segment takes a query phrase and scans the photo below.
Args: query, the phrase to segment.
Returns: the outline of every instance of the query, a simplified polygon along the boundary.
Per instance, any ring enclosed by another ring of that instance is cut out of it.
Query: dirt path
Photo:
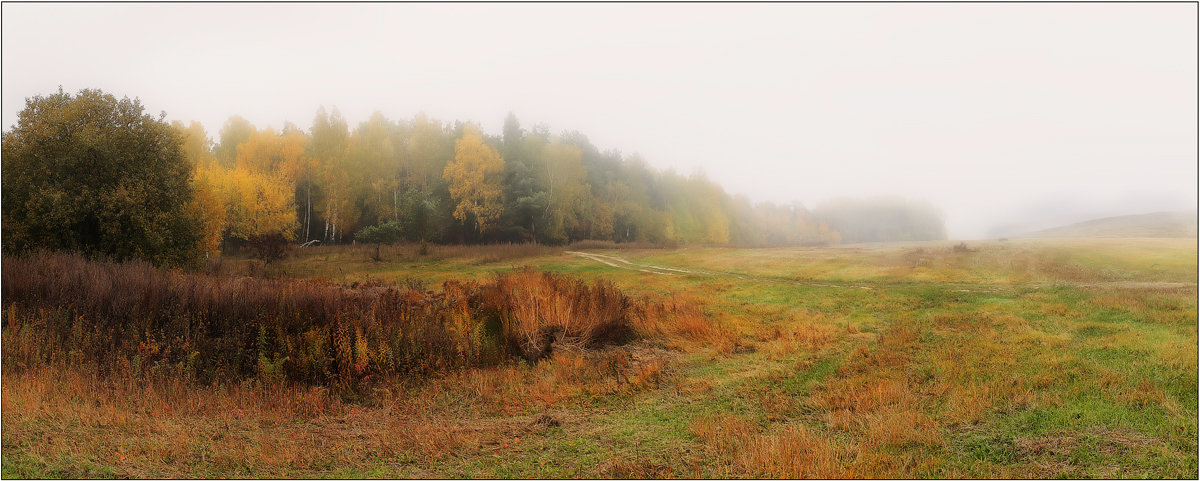
[[[1130,281],[1095,282],[1087,283],[1061,281],[1055,283],[1030,286],[1035,289],[1040,288],[1053,287],[1059,285],[1082,288],[1115,289],[1145,290],[1162,289],[1173,289],[1194,288],[1198,285],[1194,283],[1172,282]]]
[[[842,285],[801,281],[767,277],[751,276],[729,273],[687,269],[649,264],[639,264],[617,256],[575,251],[566,251],[566,253],[585,258],[611,267],[660,275],[681,275],[685,274],[709,276],[728,276],[743,280],[750,280],[764,282],[784,282],[810,286],[843,289],[875,290],[877,287],[850,284]],[[1083,288],[1148,289],[1166,289],[1196,287],[1196,284],[1173,282],[1136,282],[1130,281],[1091,283],[1064,282],[1045,284],[1032,284],[1023,287],[1038,289],[1062,285]],[[1000,292],[1004,287],[994,287],[964,288],[957,284],[953,290],[957,292],[991,293]],[[1011,289],[1019,286],[1006,286]]]
[[[647,264],[638,264],[619,257],[607,255],[574,251],[566,251],[567,253],[586,258],[613,267],[661,275],[673,275],[688,274],[710,276],[728,276],[743,280],[756,280],[764,282],[788,282],[805,285],[834,288],[849,288],[869,290],[875,289],[874,287],[859,285],[841,285],[795,281],[739,275],[730,273],[693,270]]]
[[[686,273],[692,273],[690,271],[637,264],[631,262],[623,259],[611,256],[573,251],[566,251],[567,253],[589,259],[612,267],[661,275],[679,275],[671,272],[662,272],[659,270],[668,270]],[[624,266],[614,263],[613,261],[625,264]],[[648,270],[639,267],[643,267],[656,270]]]
[[[740,275],[725,273],[686,269],[646,264],[638,264],[619,257],[593,253],[588,253],[573,251],[566,252],[592,259],[614,267],[625,268],[606,261],[612,261],[621,263],[630,266],[669,272],[654,272],[666,274],[672,273],[687,274],[694,274],[714,276],[717,275],[728,275],[746,280],[746,277]]]

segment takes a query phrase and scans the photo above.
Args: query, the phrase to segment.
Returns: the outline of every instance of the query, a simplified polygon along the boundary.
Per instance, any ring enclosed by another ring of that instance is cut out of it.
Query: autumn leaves
[[[473,221],[481,233],[496,228],[503,212],[502,195],[502,185],[504,170],[504,161],[496,150],[486,145],[479,131],[472,126],[468,126],[463,135],[455,144],[455,159],[447,164],[444,173],[452,197],[457,204],[454,211],[454,218],[462,222]]]

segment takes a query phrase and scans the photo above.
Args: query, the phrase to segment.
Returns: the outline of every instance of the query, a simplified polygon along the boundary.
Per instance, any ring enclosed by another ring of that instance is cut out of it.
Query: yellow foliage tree
[[[704,215],[705,236],[704,241],[711,244],[727,244],[729,241],[729,228],[730,222],[728,217],[722,211],[715,209],[709,209]]]
[[[502,195],[502,185],[504,169],[504,161],[496,150],[485,144],[479,131],[472,126],[467,126],[463,135],[455,144],[455,159],[446,165],[443,175],[447,182],[452,197],[457,204],[453,216],[461,222],[466,222],[473,215],[480,232],[486,232],[495,227],[503,212]]]
[[[236,167],[258,173],[276,173],[284,179],[294,181],[307,171],[309,163],[305,156],[307,138],[302,132],[292,131],[281,134],[267,127],[267,129],[253,131],[245,142],[237,146]]]
[[[594,239],[610,239],[614,233],[614,210],[611,205],[599,198],[594,198],[592,203],[591,222],[589,233],[590,237]]]
[[[187,203],[185,209],[192,216],[200,220],[201,228],[200,249],[208,256],[219,255],[226,219],[225,207],[204,173],[214,168],[219,168],[216,157],[212,154],[212,143],[202,125],[194,121],[186,125],[179,121],[174,121],[171,126],[182,135],[184,155],[195,168],[191,180],[194,191],[194,198]]]
[[[555,139],[550,143],[545,145],[542,150],[541,160],[543,165],[548,201],[546,212],[547,224],[547,235],[555,241],[562,242],[569,240],[569,233],[579,225],[588,186],[586,182],[586,172],[582,162],[582,151],[578,148]]]
[[[350,136],[347,157],[352,194],[363,218],[375,218],[379,220],[399,220],[398,208],[401,185],[400,181],[402,166],[406,164],[403,141],[398,138],[400,129],[377,111],[366,121],[361,124]]]
[[[222,238],[226,222],[226,214],[225,207],[210,184],[198,175],[193,178],[194,198],[186,205],[187,212],[201,220],[202,231],[201,248],[206,255],[211,256],[219,255]]]
[[[351,200],[351,178],[348,170],[349,132],[345,121],[335,108],[332,113],[327,113],[324,108],[319,108],[313,122],[310,149],[313,161],[311,177],[324,193],[325,205],[320,213],[324,220],[324,241],[336,241],[341,233],[357,221]],[[305,227],[306,236],[309,229]]]
[[[293,238],[297,225],[293,186],[288,180],[279,175],[255,172],[241,166],[230,170],[215,166],[210,169],[202,169],[199,173],[202,182],[208,185],[224,207],[225,215],[225,231],[227,236],[247,240],[260,235],[279,233],[289,240]]]
[[[215,162],[216,158],[212,153],[212,142],[209,138],[202,124],[194,121],[185,126],[181,121],[174,121],[171,126],[178,131],[183,138],[183,148],[185,157],[195,166],[200,167],[206,167]]]
[[[447,133],[441,122],[428,117],[425,113],[421,112],[413,119],[405,154],[406,161],[404,169],[408,184],[422,191],[431,191],[438,172],[449,157],[449,141],[453,139]]]

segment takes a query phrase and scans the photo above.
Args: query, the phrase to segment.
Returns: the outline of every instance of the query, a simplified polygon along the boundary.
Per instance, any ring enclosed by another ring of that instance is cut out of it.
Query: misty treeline
[[[509,114],[499,135],[489,135],[470,122],[445,123],[419,113],[409,120],[391,120],[378,112],[352,129],[336,110],[320,109],[307,132],[291,124],[278,131],[258,128],[238,116],[229,119],[209,147],[207,133],[199,123],[174,124],[188,139],[187,155],[197,167],[197,177],[227,198],[230,182],[222,178],[258,178],[256,185],[274,187],[279,221],[258,224],[245,217],[227,217],[227,236],[244,239],[256,233],[251,226],[278,229],[296,242],[344,243],[368,227],[369,238],[450,243],[535,242],[555,245],[581,240],[628,242],[757,245],[813,245],[849,242],[944,238],[941,220],[931,207],[898,199],[838,200],[811,212],[800,205],[753,204],[744,196],[732,196],[701,174],[687,176],[650,168],[640,156],[599,149],[581,132],[552,134],[542,127],[524,129],[515,115]],[[844,226],[850,237],[833,225]]]
[[[831,202],[811,212],[798,204],[751,203],[744,195],[732,196],[701,174],[686,175],[649,168],[642,157],[596,147],[580,132],[551,133],[541,125],[528,130],[510,113],[498,135],[487,133],[471,122],[443,122],[419,113],[410,119],[392,120],[378,113],[353,128],[336,110],[318,109],[308,130],[289,123],[279,130],[256,126],[240,116],[230,117],[212,139],[201,123],[168,123],[145,114],[138,100],[119,99],[94,89],[75,94],[59,93],[29,98],[16,126],[4,134],[4,222],[6,250],[46,247],[99,252],[118,258],[137,257],[173,263],[189,255],[208,254],[269,239],[295,243],[325,243],[421,241],[440,243],[535,242],[556,245],[582,240],[755,246],[835,244],[841,242],[936,239],[945,237],[939,214],[926,204],[889,200]]]
[[[256,127],[240,117],[230,118],[217,134],[215,145],[207,145],[208,134],[200,124],[174,125],[186,136],[186,155],[196,165],[197,189],[212,191],[226,209],[222,238],[246,239],[277,230],[297,242],[342,243],[361,233],[358,240],[427,241],[446,243],[535,242],[559,245],[580,240],[608,240],[619,242],[735,244],[822,244],[839,242],[838,235],[800,206],[752,205],[745,197],[731,197],[718,185],[702,176],[652,170],[639,156],[597,149],[581,132],[553,135],[544,128],[525,129],[510,113],[500,135],[489,135],[470,122],[445,123],[421,114],[407,120],[391,120],[378,113],[352,129],[336,110],[319,109],[307,132],[289,124],[280,131]],[[255,196],[239,203],[238,196],[253,191]],[[261,207],[258,213],[248,208],[252,200]]]
[[[924,201],[907,200],[899,197],[890,196],[863,199],[841,198],[825,202],[814,209],[813,215],[839,234],[841,239],[846,242],[879,242],[902,241],[941,240],[946,239],[946,232],[941,214],[935,207]]]

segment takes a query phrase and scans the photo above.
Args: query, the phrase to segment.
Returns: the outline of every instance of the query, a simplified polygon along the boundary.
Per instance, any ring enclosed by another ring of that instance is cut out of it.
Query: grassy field
[[[19,367],[7,349],[3,382],[3,477],[823,477],[1012,477],[1193,478],[1197,477],[1197,252],[1195,239],[1043,239],[1019,241],[772,249],[573,249],[509,246],[469,248],[404,246],[384,247],[378,262],[373,247],[312,248],[267,266],[248,259],[225,259],[219,270],[260,276],[326,279],[340,284],[402,284],[437,291],[446,279],[486,279],[525,266],[585,279],[608,279],[622,292],[660,310],[701,315],[703,321],[679,314],[675,325],[640,326],[638,338],[621,346],[557,351],[536,363],[512,362],[378,384],[366,395],[348,397],[321,387],[251,381],[200,386],[171,378],[126,378],[72,367],[69,362]]]

